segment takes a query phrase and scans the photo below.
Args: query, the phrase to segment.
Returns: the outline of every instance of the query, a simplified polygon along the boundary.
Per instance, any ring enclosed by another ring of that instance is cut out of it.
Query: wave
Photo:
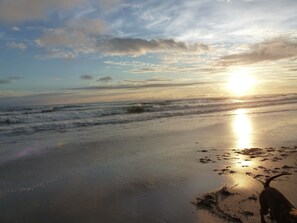
[[[289,94],[285,95],[276,95],[248,97],[239,99],[233,98],[205,98],[181,100],[175,100],[157,101],[134,103],[130,102],[108,103],[100,103],[73,105],[41,106],[24,107],[16,108],[4,111],[0,111],[0,135],[32,133],[32,132],[54,130],[64,130],[88,126],[125,123],[142,121],[161,118],[177,116],[194,115],[228,111],[241,108],[254,108],[281,105],[297,104],[297,94]]]

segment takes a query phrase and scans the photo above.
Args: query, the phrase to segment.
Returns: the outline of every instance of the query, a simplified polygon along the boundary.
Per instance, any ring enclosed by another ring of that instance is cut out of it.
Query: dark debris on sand
[[[198,151],[207,156],[201,157],[198,161],[203,164],[214,163],[224,161],[237,161],[238,165],[242,163],[241,168],[248,168],[249,166],[248,164],[244,164],[243,161],[247,162],[248,161],[252,161],[256,159],[264,164],[272,163],[276,163],[285,159],[291,156],[292,154],[297,152],[297,146],[293,147],[284,147],[284,146],[279,149],[273,148],[272,147],[266,148],[253,148],[235,149],[231,149],[228,151],[220,153],[216,150],[209,150],[203,149]],[[251,172],[245,171],[246,175],[248,175],[256,179],[263,178],[269,175],[273,174],[277,174],[286,171],[291,170],[297,172],[297,163],[291,165],[285,165],[278,167],[271,168],[260,165],[252,170],[258,171],[261,170],[263,174],[255,174]],[[233,170],[231,166],[229,165],[224,168],[218,169],[213,169],[219,175],[225,175],[237,173],[238,171]],[[241,156],[241,158],[238,157]]]
[[[199,208],[207,210],[220,218],[225,220],[229,222],[240,223],[242,223],[242,220],[237,216],[229,213],[220,207],[220,201],[225,198],[234,194],[225,186],[220,189],[220,190],[210,193],[205,194],[200,197],[196,198],[197,202],[191,202],[198,208]]]
[[[291,147],[283,147],[277,148],[256,148],[234,149],[229,149],[228,151],[222,152],[215,150],[208,150],[204,149],[199,151],[201,156],[199,162],[207,165],[207,164],[216,162],[220,166],[225,165],[225,167],[220,167],[212,170],[219,175],[237,174],[251,177],[256,180],[263,183],[266,179],[272,175],[290,171],[291,172],[297,172],[297,160],[296,158],[297,146]],[[228,188],[226,186],[215,192],[208,193],[198,197],[196,202],[192,202],[196,207],[198,209],[203,209],[215,215],[219,218],[227,222],[252,222],[259,217],[257,212],[256,214],[250,210],[245,210],[244,206],[236,207],[240,209],[231,211],[230,203],[223,201],[226,199],[237,200],[238,204],[244,204],[242,203],[248,204],[248,209],[250,206],[247,202],[254,202],[258,205],[258,196],[253,193],[248,193],[244,196],[240,195],[236,197],[234,193]]]

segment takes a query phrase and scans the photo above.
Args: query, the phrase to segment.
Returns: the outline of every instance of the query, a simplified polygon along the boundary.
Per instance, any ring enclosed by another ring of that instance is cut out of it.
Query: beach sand
[[[297,204],[297,195],[293,192],[297,185],[296,176],[297,114],[296,110],[284,110],[280,107],[280,111],[255,113],[253,109],[219,113],[168,118],[124,124],[88,127],[73,131],[36,133],[31,135],[11,137],[3,139],[0,169],[0,222],[133,222],[206,222],[228,222],[228,217],[234,217],[229,222],[260,222],[258,196],[263,187],[260,180],[283,171],[292,172],[291,176],[284,176],[270,183],[285,194],[293,203]],[[219,197],[216,206],[217,212],[196,204],[208,194]],[[225,186],[231,194],[224,196],[218,191]],[[243,148],[258,148],[251,150],[244,150]]]

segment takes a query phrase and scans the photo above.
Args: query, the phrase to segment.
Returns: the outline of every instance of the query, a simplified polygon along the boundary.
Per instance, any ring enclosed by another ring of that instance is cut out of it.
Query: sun
[[[250,93],[255,85],[255,79],[252,75],[252,73],[250,69],[244,68],[239,68],[241,69],[233,70],[230,74],[230,76],[227,84],[227,88],[234,94],[239,95],[244,95]]]

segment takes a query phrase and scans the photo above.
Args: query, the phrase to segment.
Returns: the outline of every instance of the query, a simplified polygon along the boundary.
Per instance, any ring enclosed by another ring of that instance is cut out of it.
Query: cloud
[[[79,9],[93,5],[98,6],[103,10],[109,9],[109,8],[113,7],[121,2],[121,0],[37,0],[39,1],[33,0],[0,0],[0,23],[22,23],[26,21],[30,21],[42,19],[46,19],[53,13],[61,12],[73,9]]]
[[[171,39],[153,39],[149,40],[137,38],[110,38],[103,35],[106,30],[102,21],[98,20],[73,20],[67,23],[67,28],[47,29],[39,39],[36,39],[35,43],[40,47],[45,49],[50,55],[46,58],[62,58],[63,54],[68,58],[71,53],[72,59],[81,55],[98,54],[106,56],[123,56],[123,55],[135,57],[150,53],[165,53],[188,54],[201,53],[209,50],[209,46],[202,43],[189,43],[178,41]]]
[[[12,48],[23,50],[26,50],[27,49],[27,45],[21,42],[10,42],[6,45]]]
[[[297,57],[297,40],[291,40],[283,38],[277,38],[270,40],[250,46],[248,52],[239,53],[237,54],[233,54],[222,57],[222,63],[227,65],[232,64],[249,64],[256,63],[264,61],[274,61],[284,59]]]
[[[128,67],[151,67],[158,66],[158,64],[149,63],[138,61],[134,60],[136,61],[118,61],[108,60],[103,62],[106,64],[119,66]]]
[[[142,67],[144,68],[139,68],[131,70],[132,73],[152,73],[159,72],[164,69],[162,68],[164,67],[157,67],[159,68],[153,67]],[[166,72],[171,72],[171,70],[167,70],[166,68]]]
[[[20,31],[20,28],[16,26],[13,26],[11,29],[11,30],[16,32]]]
[[[267,0],[256,1],[246,0],[232,0],[229,4],[215,0],[191,1],[174,1],[174,4],[168,0],[160,1],[152,0],[150,1],[140,2],[136,5],[131,2],[129,6],[133,12],[133,16],[128,15],[121,18],[117,21],[119,25],[115,25],[114,31],[122,36],[141,36],[138,34],[143,34],[147,38],[157,37],[172,38],[182,41],[201,41],[214,44],[224,42],[226,43],[251,42],[261,41],[265,38],[272,38],[278,36],[282,33],[296,33],[296,0],[271,1]]]
[[[126,67],[130,68],[128,72],[135,73],[194,73],[206,73],[213,72],[222,71],[222,68],[217,66],[213,66],[212,61],[203,61],[202,63],[198,56],[199,55],[195,55],[195,60],[193,59],[187,62],[188,56],[186,55],[182,56],[183,53],[180,53],[179,60],[175,59],[173,63],[173,61],[168,62],[167,60],[159,64],[147,63],[139,61],[111,61],[113,60],[104,61],[105,64],[108,64],[118,66]],[[163,56],[163,58],[167,56]]]
[[[36,40],[37,45],[41,47],[62,47],[75,49],[81,47],[89,47],[94,46],[95,43],[95,39],[90,37],[85,33],[78,30],[69,30],[62,28],[58,28],[56,29],[52,29],[46,30],[40,38]]]
[[[41,47],[60,47],[73,49],[73,50],[85,47],[86,48],[94,48],[96,44],[96,35],[104,34],[106,30],[104,23],[100,20],[96,19],[77,19],[73,20],[69,20],[67,23],[65,28],[47,29],[40,38],[35,41],[36,44]]]
[[[138,56],[143,55],[149,53],[160,53],[165,52],[184,51],[184,52],[188,51],[192,51],[207,50],[208,46],[204,44],[197,43],[189,45],[186,42],[176,41],[172,39],[154,39],[148,40],[137,38],[112,38],[107,40],[100,44],[99,49],[101,51],[105,54],[110,55],[123,55]]]
[[[84,2],[81,0],[38,0],[40,1],[32,0],[0,0],[0,21],[7,23],[18,23],[30,20],[41,19],[45,19],[50,12],[57,10],[64,10],[69,9]]]
[[[24,77],[20,76],[11,76],[6,79],[11,80],[17,80],[24,79]]]
[[[146,81],[151,82],[163,82],[172,81],[172,79],[166,78],[149,78],[151,79],[147,79]]]
[[[105,9],[108,9],[114,6],[115,5],[119,4],[122,0],[100,0],[101,7]]]
[[[106,32],[106,28],[104,24],[101,20],[97,19],[73,19],[67,21],[64,28],[46,29],[41,37],[35,40],[35,42],[40,48],[44,48],[46,52],[47,56],[41,56],[39,57],[45,59],[50,58],[75,58],[80,55],[84,55],[93,54],[98,52],[97,45],[97,38]]]
[[[108,82],[112,80],[112,77],[108,76],[107,76],[100,78],[96,81],[103,82]]]
[[[34,42],[41,47],[64,47],[68,48],[75,49],[83,47],[89,48],[90,47],[95,47],[96,41],[96,35],[104,34],[106,32],[106,28],[104,24],[101,20],[97,19],[71,19],[66,22],[65,28],[47,29],[45,31],[41,37]]]
[[[65,59],[75,59],[78,55],[78,53],[68,50],[61,49],[55,48],[46,48],[46,54],[44,55],[38,55],[34,57],[37,59],[43,60],[52,59],[58,59],[56,58]]]
[[[167,85],[170,81],[174,81],[171,79],[167,78],[155,77],[157,78],[152,78],[144,80],[124,80],[124,83],[133,84],[135,87],[135,84],[152,84],[151,82],[155,82],[154,84],[159,84],[157,83],[156,82],[163,82],[164,85],[164,82],[168,82],[166,83]]]
[[[93,76],[85,74],[85,75],[80,76],[81,79],[84,80],[89,80],[93,79]]]
[[[165,57],[175,57],[174,55],[179,53],[177,52],[173,53],[162,54],[162,60],[158,63],[147,63],[140,61],[132,60],[134,61],[118,61],[110,60],[104,61],[105,64],[109,64],[117,66],[127,67],[130,73],[135,73],[139,74],[144,73],[173,73],[202,74],[206,75],[210,73],[215,73],[224,71],[226,68],[213,63],[218,59],[214,59],[211,54],[214,52],[207,52],[207,55],[203,54],[202,55],[188,52],[185,53],[181,52],[177,58],[173,58],[169,60],[168,58],[164,60]],[[193,56],[189,57],[189,55],[190,54]]]
[[[12,76],[8,77],[4,79],[0,79],[0,84],[9,84],[16,80],[24,79],[24,77],[16,76]]]
[[[0,84],[10,84],[11,82],[11,80],[7,79],[0,79]]]
[[[184,66],[186,65],[180,66],[170,66],[165,64],[157,67],[147,67],[132,69],[129,71],[132,73],[139,73],[137,74],[144,73],[201,73],[208,73],[212,72],[212,73],[220,71],[224,71],[220,68],[221,69],[217,68],[209,67],[206,65],[202,66],[201,64],[198,64],[190,66]]]
[[[101,20],[97,19],[72,19],[67,22],[67,26],[68,26],[70,31],[87,33],[88,34],[92,34],[96,35],[98,34],[102,34],[106,33],[107,29],[105,24]]]
[[[133,81],[133,83],[129,84],[108,85],[91,86],[78,88],[73,88],[70,90],[103,90],[122,89],[138,89],[157,88],[176,87],[183,87],[208,84],[211,82],[195,82],[175,83],[145,83],[145,81]],[[140,84],[143,83],[145,84]]]

